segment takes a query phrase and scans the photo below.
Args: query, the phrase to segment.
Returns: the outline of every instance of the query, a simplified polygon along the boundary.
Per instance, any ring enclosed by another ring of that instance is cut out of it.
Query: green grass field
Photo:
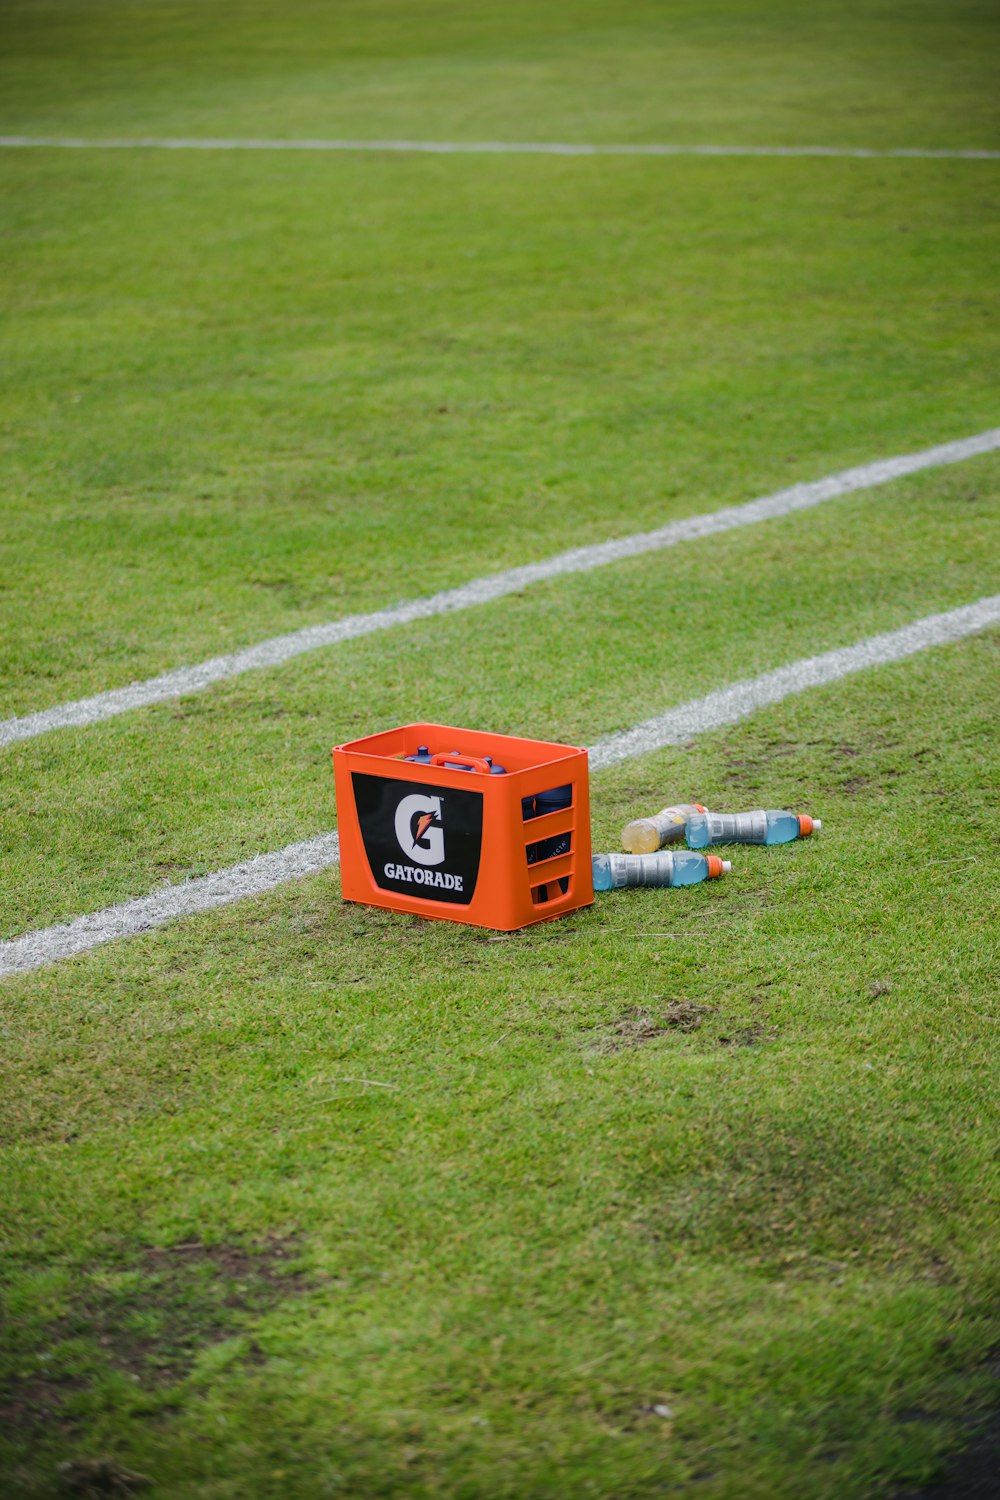
[[[147,1476],[152,1500],[317,1497],[897,1500],[952,1474],[995,1408],[997,1262],[995,840],[997,632],[865,672],[591,777],[595,849],[614,849],[623,822],[677,799],[723,808],[785,805],[823,817],[823,834],[785,849],[735,849],[728,879],[687,891],[630,891],[510,937],[343,904],[335,870],[0,983],[0,1490],[36,1500],[67,1492],[59,1465],[101,1459]],[[1,149],[0,719],[30,713],[289,632],[997,426],[997,160],[470,155]],[[0,942],[314,836],[335,826],[330,744],[419,718],[587,744],[736,680],[966,604],[1000,589],[1000,454],[985,454],[777,520],[532,587],[491,604],[355,640],[158,706],[0,748]],[[0,134],[997,148],[997,15],[988,3],[511,3],[36,3],[19,0],[0,15]]]

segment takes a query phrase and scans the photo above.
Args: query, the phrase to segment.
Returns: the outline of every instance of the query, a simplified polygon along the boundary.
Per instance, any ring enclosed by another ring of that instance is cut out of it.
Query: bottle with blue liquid
[[[823,827],[821,820],[783,810],[755,810],[750,812],[734,814],[720,814],[705,811],[691,815],[686,824],[686,840],[690,849],[700,849],[710,845],[725,843],[773,845],[786,843],[809,836]]]
[[[731,863],[713,855],[703,855],[686,850],[672,850],[642,855],[610,853],[594,855],[592,861],[594,891],[606,891],[629,887],[667,887],[693,885],[708,879],[715,879],[731,872]]]

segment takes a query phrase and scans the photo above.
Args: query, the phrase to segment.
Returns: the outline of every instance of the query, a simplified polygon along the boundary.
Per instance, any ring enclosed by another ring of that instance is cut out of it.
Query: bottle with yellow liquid
[[[705,813],[706,809],[698,804],[682,804],[666,807],[652,817],[635,820],[627,825],[622,831],[621,839],[623,848],[631,854],[643,854],[654,853],[666,846],[684,841],[687,822],[693,815]]]

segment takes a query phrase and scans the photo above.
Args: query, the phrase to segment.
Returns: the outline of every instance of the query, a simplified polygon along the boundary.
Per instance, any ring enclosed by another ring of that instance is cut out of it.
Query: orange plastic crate
[[[579,747],[419,722],[333,747],[343,899],[349,901],[508,931],[563,915],[593,903],[587,751]],[[525,817],[525,805],[539,794],[569,786],[569,805],[534,817]],[[426,745],[437,757],[438,764],[413,763],[404,759]],[[506,775],[490,775],[485,756],[506,768]],[[448,768],[443,760],[469,765],[469,769]]]

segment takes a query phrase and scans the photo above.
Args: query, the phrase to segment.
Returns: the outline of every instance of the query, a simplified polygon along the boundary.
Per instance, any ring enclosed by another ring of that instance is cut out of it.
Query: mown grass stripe
[[[596,743],[590,753],[591,768],[598,771],[632,756],[671,744],[686,743],[691,737],[740,720],[760,708],[861,670],[899,660],[933,646],[950,643],[1000,622],[999,593],[945,613],[933,615],[899,629],[863,640],[855,645],[800,660],[755,678],[740,681]],[[201,877],[0,944],[0,978],[26,972],[115,940],[152,930],[178,919],[263,893],[290,880],[321,871],[339,862],[339,841],[334,831]]]
[[[657,143],[591,143],[482,141],[476,142],[393,139],[375,140],[330,138],[300,139],[224,137],[139,137],[131,138],[33,137],[12,135],[0,137],[0,148],[111,149],[238,151],[380,152],[431,154],[519,154],[560,156],[713,157],[1000,160],[1000,150],[980,148],[879,148],[812,145],[793,146]]]
[[[676,520],[659,528],[599,544],[572,549],[544,560],[473,580],[455,588],[370,613],[353,615],[266,640],[253,646],[191,666],[174,669],[149,679],[26,715],[0,721],[0,747],[62,728],[81,727],[156,703],[194,693],[248,671],[272,667],[309,652],[383,630],[484,604],[536,584],[800,511],[856,491],[873,488],[929,468],[951,464],[1000,449],[1000,428],[993,428],[972,437],[854,467],[812,482],[802,483],[746,503]]]

